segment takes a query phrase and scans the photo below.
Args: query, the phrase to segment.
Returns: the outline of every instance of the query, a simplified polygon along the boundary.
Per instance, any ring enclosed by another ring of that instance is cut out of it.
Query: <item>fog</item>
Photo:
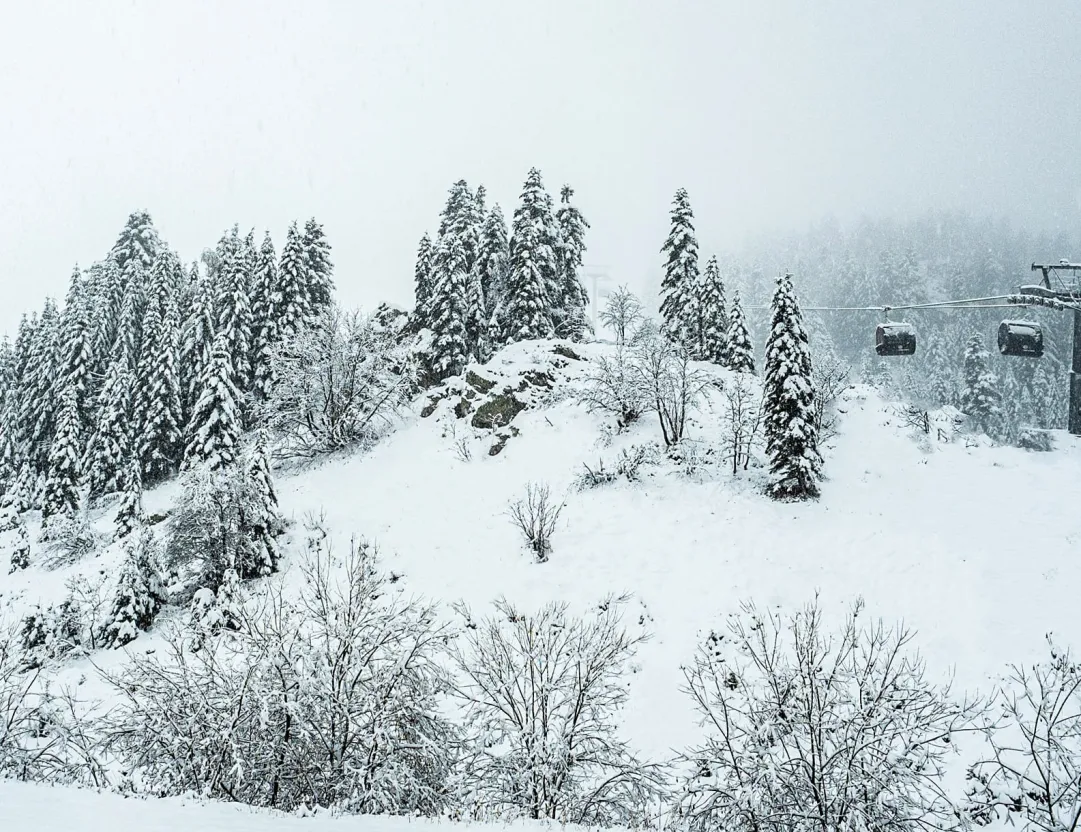
[[[458,178],[482,184],[509,216],[528,167],[539,166],[551,191],[571,182],[590,224],[586,265],[603,266],[611,280],[643,288],[658,276],[671,194],[681,185],[690,191],[703,252],[735,246],[749,233],[796,230],[827,215],[847,223],[862,215],[903,217],[934,208],[1006,216],[1021,226],[1051,232],[1081,224],[1081,47],[1081,6],[1075,0],[936,2],[721,2],[602,0],[388,2],[99,2],[7,3],[0,42],[0,331],[12,331],[21,312],[65,291],[72,266],[102,258],[131,210],[148,209],[165,240],[189,262],[233,224],[271,230],[279,247],[289,220],[316,215],[334,247],[339,296],[348,304],[411,303],[413,255],[421,233],[433,229],[448,186]]]

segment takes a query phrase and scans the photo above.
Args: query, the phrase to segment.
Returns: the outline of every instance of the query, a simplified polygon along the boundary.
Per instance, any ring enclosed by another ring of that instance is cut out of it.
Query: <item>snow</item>
[[[582,492],[571,487],[583,464],[616,457],[620,449],[660,438],[655,418],[646,415],[628,432],[608,440],[602,416],[590,414],[559,383],[547,406],[524,410],[512,422],[519,431],[496,457],[487,455],[492,435],[453,418],[450,398],[426,419],[413,414],[368,453],[335,457],[277,478],[283,513],[294,520],[293,541],[302,541],[305,516],[324,512],[335,550],[345,550],[353,534],[377,542],[386,569],[402,575],[409,588],[444,605],[462,599],[480,614],[499,596],[526,610],[557,598],[580,610],[613,593],[633,592],[627,624],[643,623],[654,637],[642,648],[624,720],[626,736],[647,755],[665,756],[698,740],[699,732],[682,685],[681,663],[689,661],[699,638],[752,598],[761,607],[799,608],[819,592],[828,620],[839,621],[856,596],[865,597],[869,614],[909,624],[932,675],[945,680],[953,673],[957,690],[988,691],[1010,663],[1041,658],[1049,631],[1065,644],[1081,642],[1081,624],[1075,615],[1076,587],[1081,584],[1081,516],[1074,505],[1081,486],[1081,442],[1059,431],[1051,454],[967,444],[961,436],[946,444],[911,432],[871,388],[858,387],[845,392],[839,435],[824,452],[826,478],[819,502],[776,503],[763,496],[763,473],[730,477],[723,464],[691,476],[664,462],[640,483],[617,482]],[[148,827],[142,802],[109,796],[0,783],[0,829],[58,828],[78,817],[78,828],[124,830],[113,816]],[[535,481],[545,481],[566,501],[547,564],[534,563],[505,509]],[[61,600],[67,574],[110,568],[111,553],[69,569],[0,574],[0,609]],[[245,830],[248,815],[234,807],[203,807],[174,801],[167,815],[174,828]],[[527,343],[504,349],[485,373],[508,377],[550,363],[551,345]],[[716,443],[721,407],[697,415],[691,437]],[[167,508],[175,494],[175,482],[146,495],[148,514]],[[569,360],[562,372],[570,388],[579,383],[589,363]],[[255,815],[261,829],[293,829],[296,819]],[[128,649],[154,649],[156,635],[143,634]],[[593,357],[611,347],[572,345],[575,352]],[[454,446],[463,436],[474,452],[466,462]],[[0,563],[6,564],[14,536],[2,537]],[[110,666],[124,656],[116,651],[93,660]],[[80,661],[69,672],[92,676],[89,662]],[[286,580],[294,574],[286,545]]]

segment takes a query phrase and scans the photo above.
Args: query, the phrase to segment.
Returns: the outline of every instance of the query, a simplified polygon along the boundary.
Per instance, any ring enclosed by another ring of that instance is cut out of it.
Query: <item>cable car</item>
[[[875,349],[878,356],[904,356],[913,355],[916,350],[916,338],[914,330],[910,324],[897,322],[888,322],[877,325],[875,337],[876,342]]]
[[[1044,343],[1041,325],[1032,321],[1007,320],[1002,322],[998,330],[998,345],[1001,355],[1038,358],[1043,355]]]

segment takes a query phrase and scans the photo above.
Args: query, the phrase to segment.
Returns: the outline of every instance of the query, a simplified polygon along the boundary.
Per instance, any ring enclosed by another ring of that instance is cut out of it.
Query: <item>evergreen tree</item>
[[[145,380],[147,405],[138,442],[137,451],[145,473],[150,481],[158,481],[175,472],[180,459],[182,414],[180,379],[177,371],[179,332],[178,312],[174,295],[170,293],[160,300],[163,307],[160,323],[151,346],[151,364]]]
[[[441,238],[456,237],[460,242],[467,274],[471,272],[477,255],[479,236],[479,221],[476,196],[469,188],[466,180],[459,180],[450,189],[447,202],[441,215],[436,245],[437,249]]]
[[[307,265],[301,235],[294,221],[288,229],[279,267],[279,287],[276,297],[277,308],[275,318],[277,322],[279,337],[284,340],[295,336],[308,318],[310,310],[306,293],[307,279]]]
[[[278,500],[272,477],[268,449],[269,440],[265,429],[257,432],[248,465],[248,474],[256,496],[254,517],[248,518],[250,531],[255,548],[254,558],[258,572],[264,576],[275,571],[280,556],[276,536],[283,528],[278,506]]]
[[[96,265],[97,273],[97,281],[96,290],[93,295],[96,309],[93,331],[93,352],[101,362],[107,363],[120,326],[125,294],[122,271],[113,256]]]
[[[131,403],[133,380],[124,340],[119,338],[114,345],[113,356],[107,370],[105,382],[99,394],[96,426],[88,448],[87,475],[90,496],[95,497],[118,490],[121,486],[121,476],[124,460],[132,456],[131,415]]]
[[[428,315],[433,291],[433,263],[435,252],[429,235],[426,231],[419,242],[417,253],[414,276],[415,294],[415,308],[414,315],[415,327],[418,331],[429,327]]]
[[[931,406],[942,406],[954,404],[957,400],[955,361],[951,356],[944,337],[936,332],[930,332],[926,338],[922,358],[925,396]]]
[[[127,536],[143,522],[142,497],[142,485],[141,466],[138,460],[132,456],[123,467],[122,478],[123,486],[116,516],[114,520],[115,538],[119,540]]]
[[[161,246],[160,239],[149,214],[144,211],[137,211],[130,215],[110,254],[110,259],[114,260],[123,275],[131,263],[136,263],[144,269],[148,271],[158,256]]]
[[[662,299],[660,308],[665,334],[675,342],[690,349],[694,347],[697,314],[697,300],[694,294],[698,283],[698,247],[693,224],[693,215],[687,191],[681,188],[675,194],[671,211],[671,230],[661,250],[666,256],[661,289]]]
[[[47,299],[41,315],[36,324],[29,352],[23,384],[20,391],[20,434],[25,443],[27,457],[37,473],[48,471],[48,454],[54,431],[58,409],[56,398],[57,387],[55,380],[59,374],[59,316],[53,299]]]
[[[560,292],[558,322],[556,326],[556,334],[574,340],[581,340],[588,325],[585,314],[589,301],[587,293],[579,275],[582,266],[585,248],[585,232],[590,226],[572,200],[575,191],[568,185],[564,185],[561,190],[561,203],[555,217],[559,228],[558,279]]]
[[[725,345],[729,323],[726,308],[726,295],[717,259],[713,255],[707,262],[705,270],[701,274],[697,290],[697,358],[719,364],[725,364]]]
[[[204,372],[200,396],[194,408],[188,428],[188,442],[185,457],[185,466],[205,462],[211,470],[218,470],[235,463],[241,431],[239,408],[239,394],[233,382],[233,371],[229,353],[228,340],[224,334],[220,334],[215,341],[212,357]]]
[[[547,338],[551,336],[553,329],[548,290],[549,276],[554,270],[551,264],[552,252],[548,249],[545,213],[545,195],[541,182],[540,172],[535,168],[530,171],[525,183],[519,206],[514,215],[512,236],[510,242],[511,259],[506,298],[501,317],[502,332],[507,341]]]
[[[28,568],[30,563],[30,540],[25,523],[21,522],[18,525],[18,536],[16,544],[11,553],[9,574]]]
[[[135,639],[140,631],[148,630],[164,601],[160,580],[150,560],[150,537],[144,534],[137,542],[128,544],[125,560],[120,570],[110,606],[101,635],[104,646],[116,648],[126,645]]]
[[[822,462],[817,446],[818,440],[815,416],[815,399],[809,342],[789,274],[778,277],[771,307],[771,330],[766,344],[763,406],[764,422],[771,476],[768,493],[776,499],[805,499],[818,497]]]
[[[241,394],[248,391],[251,385],[251,368],[250,361],[252,337],[251,332],[252,322],[248,283],[247,260],[242,251],[227,250],[222,263],[221,285],[217,305],[216,337],[222,339],[230,359],[232,383]]]
[[[467,323],[465,258],[460,239],[452,234],[440,238],[439,249],[435,258],[434,287],[430,305],[431,327],[433,334],[431,353],[431,368],[434,378],[439,380],[461,373],[468,362],[469,354]]]
[[[57,516],[73,516],[78,508],[82,457],[83,453],[78,398],[75,388],[70,387],[63,392],[57,421],[56,434],[48,453],[49,464],[42,506],[42,515],[45,520]]]
[[[257,257],[251,295],[252,327],[253,342],[251,359],[253,391],[258,399],[265,400],[269,395],[274,382],[271,361],[271,351],[279,338],[276,297],[278,278],[276,255],[270,233],[266,232]]]
[[[485,299],[486,309],[489,319],[505,296],[507,274],[509,266],[509,241],[506,223],[499,205],[494,205],[485,218],[481,231],[478,246],[478,252],[474,270],[480,277],[482,295]]]
[[[963,372],[963,386],[960,399],[960,409],[973,420],[975,426],[993,438],[998,435],[1002,413],[1001,398],[997,385],[997,379],[988,366],[988,354],[983,345],[983,338],[978,333],[972,335],[966,344]]]
[[[728,327],[725,338],[723,358],[722,364],[734,372],[755,374],[754,353],[743,311],[739,291],[733,292],[733,297],[728,319]]]
[[[322,225],[313,218],[306,222],[301,242],[307,274],[306,279],[307,312],[310,317],[316,318],[332,304],[334,285],[332,278],[333,267],[330,257],[331,248],[325,237]]]
[[[198,283],[198,289],[193,293],[191,311],[184,325],[181,338],[180,359],[182,386],[183,423],[187,425],[202,390],[202,379],[211,360],[216,328],[213,312],[212,294],[208,281],[201,278],[195,272],[192,279]]]

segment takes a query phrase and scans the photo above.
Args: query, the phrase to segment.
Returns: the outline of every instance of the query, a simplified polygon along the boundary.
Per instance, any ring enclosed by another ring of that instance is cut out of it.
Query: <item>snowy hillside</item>
[[[872,389],[860,386],[844,392],[838,434],[826,451],[826,480],[819,502],[777,503],[762,496],[762,477],[753,469],[734,478],[711,450],[720,431],[717,407],[702,409],[689,431],[697,459],[646,464],[639,482],[619,481],[583,491],[573,487],[584,467],[615,459],[621,449],[659,441],[659,428],[648,415],[617,436],[604,416],[592,414],[576,400],[591,365],[611,347],[592,345],[553,349],[553,342],[525,342],[505,348],[488,365],[417,400],[410,415],[369,452],[329,458],[307,469],[278,473],[277,486],[283,513],[293,520],[283,566],[288,583],[306,517],[323,512],[335,550],[346,550],[353,535],[378,543],[385,569],[399,576],[408,589],[437,601],[448,616],[450,603],[461,600],[482,613],[501,595],[527,611],[555,599],[581,610],[614,593],[633,593],[627,623],[644,626],[654,637],[642,647],[625,718],[626,738],[648,755],[665,756],[696,741],[695,717],[681,688],[682,671],[702,633],[718,627],[747,600],[792,611],[820,593],[825,611],[838,619],[854,597],[865,597],[870,614],[912,625],[933,676],[944,679],[953,667],[959,689],[987,689],[1009,663],[1042,657],[1044,633],[1054,632],[1063,643],[1081,643],[1081,627],[1072,611],[1081,568],[1074,555],[1081,531],[1074,503],[1081,486],[1081,450],[1073,438],[1059,432],[1054,453],[1039,453],[953,441],[919,441]],[[32,605],[59,603],[72,572],[110,571],[118,549],[58,570],[45,569],[37,552],[29,569],[0,577],[0,605],[13,616]],[[546,482],[565,502],[548,563],[535,563],[507,514],[508,501],[521,496],[528,482]],[[503,427],[473,427],[513,415],[489,404],[505,388],[527,407]],[[177,489],[170,483],[144,495],[148,514],[167,512]],[[138,652],[157,646],[156,628],[127,647]],[[115,667],[124,650],[93,655],[98,664]],[[77,661],[63,673],[94,675],[86,661]],[[104,532],[112,526],[109,509],[96,520]],[[14,538],[5,535],[3,561]]]

